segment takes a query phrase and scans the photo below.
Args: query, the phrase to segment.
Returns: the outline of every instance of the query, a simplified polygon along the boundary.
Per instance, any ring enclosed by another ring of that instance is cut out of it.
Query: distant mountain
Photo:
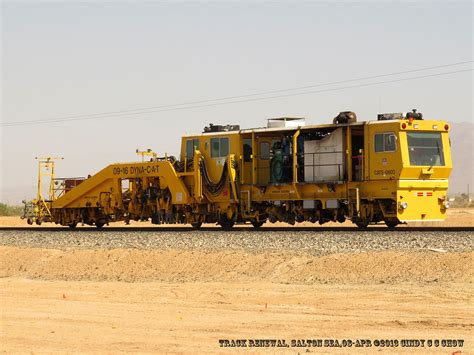
[[[453,170],[450,177],[449,190],[449,194],[455,194],[467,192],[467,185],[470,184],[470,191],[471,195],[474,194],[473,154],[474,124],[471,122],[462,122],[460,123],[450,123],[451,127],[450,137],[453,163]]]

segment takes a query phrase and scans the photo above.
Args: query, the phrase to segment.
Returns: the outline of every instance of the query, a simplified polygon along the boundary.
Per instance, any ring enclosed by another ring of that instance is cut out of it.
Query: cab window
[[[226,157],[229,153],[229,139],[227,138],[211,138],[211,157],[213,158]]]
[[[190,139],[186,141],[186,158],[192,158],[195,150],[199,150],[199,140],[197,139]]]
[[[396,146],[396,138],[395,134],[390,132],[391,133],[379,133],[375,134],[375,152],[392,152],[396,151],[397,147]]]
[[[410,165],[415,166],[444,166],[445,164],[441,134],[437,132],[408,132],[407,135],[408,145],[410,161]]]

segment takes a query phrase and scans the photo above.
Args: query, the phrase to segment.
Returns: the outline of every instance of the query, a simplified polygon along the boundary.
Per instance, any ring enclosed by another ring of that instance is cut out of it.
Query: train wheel
[[[101,229],[103,227],[105,223],[102,221],[97,221],[95,224],[98,229]]]
[[[251,224],[252,224],[254,228],[260,228],[264,223],[264,221],[257,221],[253,220],[252,222],[251,220]]]
[[[191,225],[193,229],[200,229],[202,225],[202,222],[193,222],[195,223],[191,223]]]
[[[366,229],[368,227],[369,223],[369,222],[365,220],[362,220],[355,223],[356,224],[358,228],[362,229]]]
[[[385,223],[389,229],[395,229],[395,228],[399,223],[398,221],[394,220],[386,220]]]
[[[41,221],[40,219],[36,219],[35,223],[39,226],[40,226],[42,222]]]
[[[69,228],[73,229],[76,228],[77,224],[77,222],[72,223],[68,224]]]
[[[227,219],[227,217],[225,216],[221,216],[219,223],[223,229],[227,230],[231,229],[234,225],[235,222],[232,220]]]

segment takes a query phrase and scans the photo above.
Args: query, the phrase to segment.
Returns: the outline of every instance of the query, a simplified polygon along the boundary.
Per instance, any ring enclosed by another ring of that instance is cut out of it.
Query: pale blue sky
[[[246,2],[224,3],[175,3],[141,2],[120,4],[103,2],[75,3],[2,2],[2,123],[163,105],[315,84],[426,67],[472,59],[472,3],[386,2],[353,3],[349,2],[254,3]],[[162,154],[166,151],[177,155],[181,134],[199,132],[208,122],[239,124],[243,127],[263,126],[267,117],[287,115],[306,117],[309,123],[328,122],[340,111],[353,109],[361,120],[375,119],[378,112],[399,112],[417,108],[427,117],[459,122],[472,120],[472,72],[362,88],[245,103],[88,121],[9,127],[1,127],[2,167],[0,200],[14,203],[33,196],[36,176],[35,155],[58,155],[66,157],[57,167],[59,175],[85,176],[112,162],[136,160],[135,148],[151,148]],[[464,66],[402,76],[406,77],[472,67]]]

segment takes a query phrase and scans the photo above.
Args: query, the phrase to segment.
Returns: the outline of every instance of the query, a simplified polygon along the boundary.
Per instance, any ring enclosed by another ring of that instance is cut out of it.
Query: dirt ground
[[[0,246],[1,307],[0,348],[4,353],[25,352],[82,352],[105,353],[130,352],[221,352],[276,352],[274,348],[229,349],[220,347],[219,340],[247,339],[284,339],[290,346],[292,340],[304,339],[371,340],[371,348],[287,347],[277,349],[289,353],[413,353],[417,350],[423,353],[451,354],[456,352],[469,353],[473,351],[473,310],[472,305],[473,253],[401,252],[380,252],[333,254],[321,257],[297,254],[274,253],[220,252],[161,250],[48,249]],[[429,348],[375,347],[376,340],[464,340],[463,346]]]
[[[237,353],[262,352],[273,353],[277,350],[288,353],[419,353],[461,354],[474,352],[474,311],[473,306],[474,253],[437,250],[412,251],[406,250],[336,253],[322,256],[276,251],[155,249],[45,248],[26,246],[0,246],[0,351],[4,353],[66,353],[77,352],[100,353],[136,352],[147,353],[164,352]],[[290,346],[278,348],[223,348],[218,341],[239,339],[256,340],[282,339]],[[474,226],[474,210],[450,209],[446,222],[424,224],[430,226]],[[371,341],[371,347],[309,347],[302,340],[340,341]],[[401,347],[401,342],[407,340],[441,341],[439,347]],[[0,226],[27,226],[26,221],[13,217],[0,217]],[[397,347],[381,347],[387,340],[400,342]],[[152,226],[148,223],[132,222],[131,226]],[[299,340],[303,347],[293,347],[291,341]],[[450,341],[464,340],[463,345]]]
[[[410,284],[398,285],[290,285],[267,283],[150,283],[43,281],[7,278],[1,281],[2,293],[2,350],[7,353],[20,351],[45,352],[93,352],[97,353],[136,352],[224,352],[219,346],[219,339],[285,339],[289,345],[292,339],[369,339],[373,342],[377,339],[465,339],[464,347],[422,349],[418,348],[353,348],[349,349],[309,348],[309,352],[369,353],[381,352],[414,353],[416,349],[426,353],[450,354],[459,350],[466,354],[472,352],[472,312],[471,286],[465,283],[414,285]],[[306,352],[305,348],[281,348],[291,353]],[[269,354],[276,351],[271,348],[266,350]],[[225,349],[232,353],[236,349]]]
[[[415,222],[404,225],[400,225],[399,228],[404,226],[415,227],[423,226],[436,227],[453,227],[474,226],[474,209],[470,208],[453,208],[448,210],[446,220],[442,222]],[[23,220],[16,216],[0,216],[0,227],[29,227],[25,219]],[[355,226],[349,221],[342,223],[330,222],[323,225],[324,227],[339,226]],[[154,226],[149,222],[138,222],[132,221],[128,227],[133,227],[140,226],[138,227]],[[296,224],[296,226],[310,226],[319,227],[317,223],[304,222]],[[274,223],[276,224],[267,223],[263,226],[275,227],[276,226],[289,226],[287,223]],[[126,227],[125,223],[121,222],[111,223],[110,226],[115,226]],[[47,227],[61,226],[50,223],[45,223],[40,226]],[[169,226],[176,227],[180,225],[161,225],[164,226]],[[35,223],[31,227],[38,227]]]

